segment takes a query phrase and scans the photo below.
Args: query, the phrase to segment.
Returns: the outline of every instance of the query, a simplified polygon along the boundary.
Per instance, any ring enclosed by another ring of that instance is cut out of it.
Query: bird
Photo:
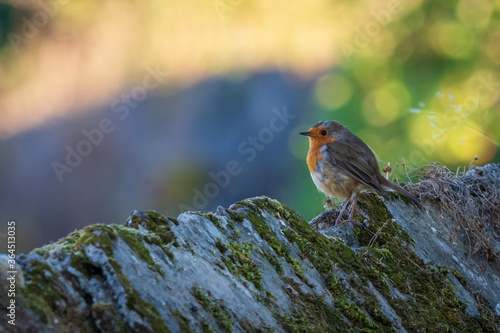
[[[420,201],[417,197],[386,179],[380,172],[377,160],[373,152],[363,141],[346,127],[337,121],[330,121],[321,121],[317,123],[307,131],[298,133],[309,138],[309,150],[307,156],[307,164],[313,181],[318,189],[330,198],[345,199],[335,223],[335,225],[346,222],[352,222],[355,209],[360,191],[372,189],[381,194],[393,190],[410,199],[420,206]],[[347,220],[341,220],[348,202],[352,202],[352,210]]]

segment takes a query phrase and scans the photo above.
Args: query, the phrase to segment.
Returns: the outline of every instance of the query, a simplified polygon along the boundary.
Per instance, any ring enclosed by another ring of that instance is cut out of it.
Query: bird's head
[[[349,130],[337,121],[320,121],[312,127],[306,132],[300,132],[301,135],[304,135],[309,137],[311,143],[324,144],[329,142],[333,142],[337,140],[343,136],[346,131],[348,132]]]

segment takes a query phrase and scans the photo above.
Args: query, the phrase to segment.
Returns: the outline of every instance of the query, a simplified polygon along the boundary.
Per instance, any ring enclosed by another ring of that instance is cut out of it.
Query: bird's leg
[[[342,220],[341,222],[342,216],[347,206],[347,204],[350,200],[350,198],[345,200],[342,206],[339,214],[336,220],[335,225],[336,226],[338,224],[343,222]]]
[[[344,221],[345,222],[352,221],[352,220],[356,206],[359,194],[357,192],[353,194],[354,198],[353,200],[352,209],[350,214],[348,220]],[[352,195],[351,198],[352,200]]]

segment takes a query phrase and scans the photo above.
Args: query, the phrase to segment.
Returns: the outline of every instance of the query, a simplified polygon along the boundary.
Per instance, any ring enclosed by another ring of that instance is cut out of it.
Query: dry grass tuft
[[[491,164],[483,167],[477,167],[469,166],[469,170],[458,170],[454,172],[439,163],[430,163],[424,167],[412,170],[423,179],[418,183],[407,183],[406,188],[421,198],[437,204],[442,215],[446,214],[450,216],[458,231],[463,234],[464,243],[469,246],[470,254],[484,255],[489,262],[500,261],[499,253],[495,246],[495,240],[500,242],[500,165]]]

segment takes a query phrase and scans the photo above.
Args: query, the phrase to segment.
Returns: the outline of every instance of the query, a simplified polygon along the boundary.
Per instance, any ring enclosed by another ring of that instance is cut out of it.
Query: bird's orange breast
[[[335,142],[335,140],[329,136],[322,136],[320,137],[309,137],[310,145],[309,151],[307,157],[307,164],[311,173],[314,169],[315,170],[318,162],[323,160],[323,154],[320,149],[326,144]]]

